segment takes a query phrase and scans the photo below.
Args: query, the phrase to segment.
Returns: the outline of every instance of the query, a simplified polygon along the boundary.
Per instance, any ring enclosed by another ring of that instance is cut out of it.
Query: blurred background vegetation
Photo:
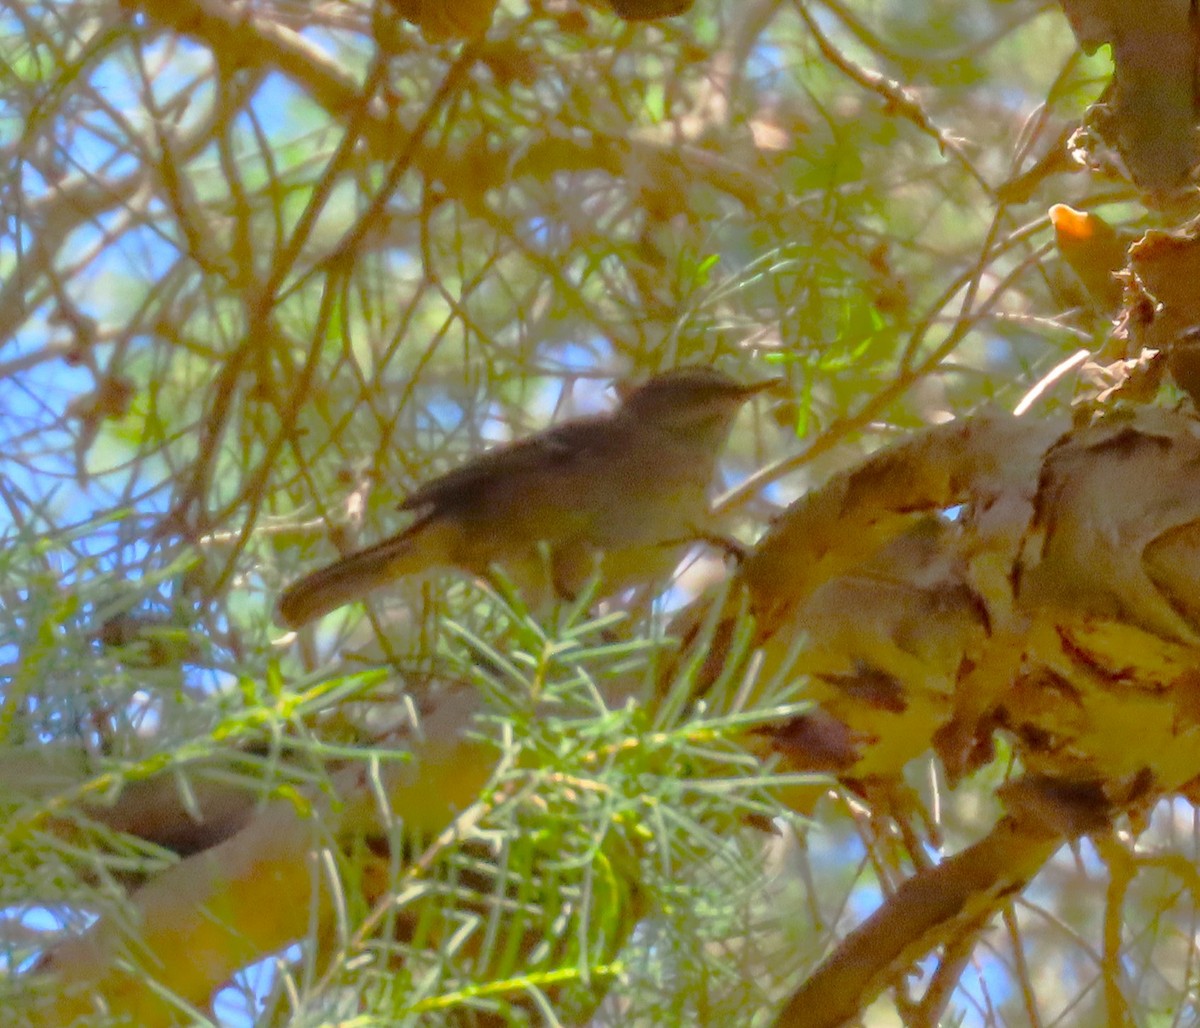
[[[909,770],[925,809],[888,818],[835,791],[811,824],[773,800],[771,773],[740,752],[737,731],[797,696],[781,687],[761,714],[651,714],[601,698],[609,682],[636,693],[654,675],[667,615],[721,575],[724,555],[697,548],[650,612],[579,604],[544,617],[455,575],[401,584],[292,638],[271,621],[279,589],[299,573],[402,525],[394,506],[415,485],[494,444],[614,402],[608,385],[683,364],[712,363],[745,380],[780,375],[785,394],[749,405],[724,458],[719,506],[725,531],[751,543],[775,513],[836,470],[914,430],[995,405],[1011,408],[1061,360],[1104,339],[1110,322],[1054,249],[1048,207],[1068,202],[1135,229],[1153,218],[1118,174],[1070,162],[1063,144],[1112,73],[1106,52],[1084,57],[1060,8],[1044,1],[701,0],[680,16],[636,21],[582,0],[452,4],[206,0],[7,0],[0,8],[3,233],[0,237],[0,738],[7,760],[67,747],[81,775],[70,787],[0,790],[6,1003],[28,1002],[28,971],[60,939],[120,915],[129,892],[189,851],[112,825],[88,806],[167,772],[185,811],[197,768],[224,755],[222,778],[262,799],[313,803],[339,770],[402,761],[415,717],[438,691],[466,686],[486,702],[477,726],[503,754],[470,833],[434,843],[403,815],[388,838],[330,845],[337,918],[233,981],[213,1006],[178,1016],[227,1024],[548,1022],[555,1007],[567,1023],[765,1024],[790,986],[913,865],[978,834],[996,815],[986,780],[945,795],[932,763]],[[1108,882],[1088,843],[1062,853],[962,965],[933,1019],[882,1000],[869,1023],[1095,1023],[1102,988],[1097,943]],[[1195,896],[1167,874],[1146,873],[1124,906],[1123,969],[1140,1023],[1169,1023],[1195,992]],[[1155,817],[1159,845],[1192,856],[1195,812],[1181,801]],[[398,899],[415,891],[457,929],[394,926]],[[1070,400],[1066,378],[1038,400],[1037,417]],[[503,911],[480,903],[526,881]]]

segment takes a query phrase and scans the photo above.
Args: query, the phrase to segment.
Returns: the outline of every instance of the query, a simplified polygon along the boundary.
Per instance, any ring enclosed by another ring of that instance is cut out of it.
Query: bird
[[[720,455],[739,410],[750,397],[777,384],[777,378],[746,385],[710,366],[686,366],[659,373],[634,388],[618,389],[619,405],[610,412],[569,420],[525,438],[492,449],[418,488],[398,506],[416,514],[416,520],[402,531],[306,575],[284,589],[277,611],[280,622],[293,630],[400,578],[439,568],[453,568],[484,577],[497,565],[522,594],[573,598],[597,576],[607,596],[672,571],[682,546],[712,536],[704,529],[710,516],[708,493]]]

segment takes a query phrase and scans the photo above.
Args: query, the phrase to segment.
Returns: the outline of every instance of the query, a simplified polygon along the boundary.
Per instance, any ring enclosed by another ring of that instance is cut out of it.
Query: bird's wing
[[[599,447],[610,443],[610,432],[604,431],[612,416],[600,415],[595,417],[575,419],[515,442],[494,448],[418,488],[399,505],[401,510],[446,509],[480,502],[497,481],[512,484],[517,480],[532,475],[567,473],[574,464],[586,459]]]

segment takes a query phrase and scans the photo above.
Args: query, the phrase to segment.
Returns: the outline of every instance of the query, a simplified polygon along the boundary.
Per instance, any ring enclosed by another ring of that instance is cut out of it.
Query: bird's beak
[[[741,397],[748,398],[761,392],[780,389],[783,385],[785,380],[781,377],[777,377],[758,382],[741,385],[739,389]]]

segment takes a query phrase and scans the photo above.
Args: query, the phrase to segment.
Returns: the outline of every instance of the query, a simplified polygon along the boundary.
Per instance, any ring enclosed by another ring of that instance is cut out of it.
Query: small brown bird
[[[752,395],[775,384],[775,379],[745,386],[714,368],[692,367],[663,372],[624,394],[614,412],[568,421],[522,440],[496,448],[421,487],[399,506],[418,514],[417,521],[399,533],[300,579],[285,590],[279,605],[279,618],[294,629],[401,577],[443,566],[482,576],[496,563],[522,592],[535,596],[549,586],[558,596],[573,597],[597,572],[607,594],[671,571],[683,546],[703,536],[709,513],[708,491],[718,458],[739,409]]]

